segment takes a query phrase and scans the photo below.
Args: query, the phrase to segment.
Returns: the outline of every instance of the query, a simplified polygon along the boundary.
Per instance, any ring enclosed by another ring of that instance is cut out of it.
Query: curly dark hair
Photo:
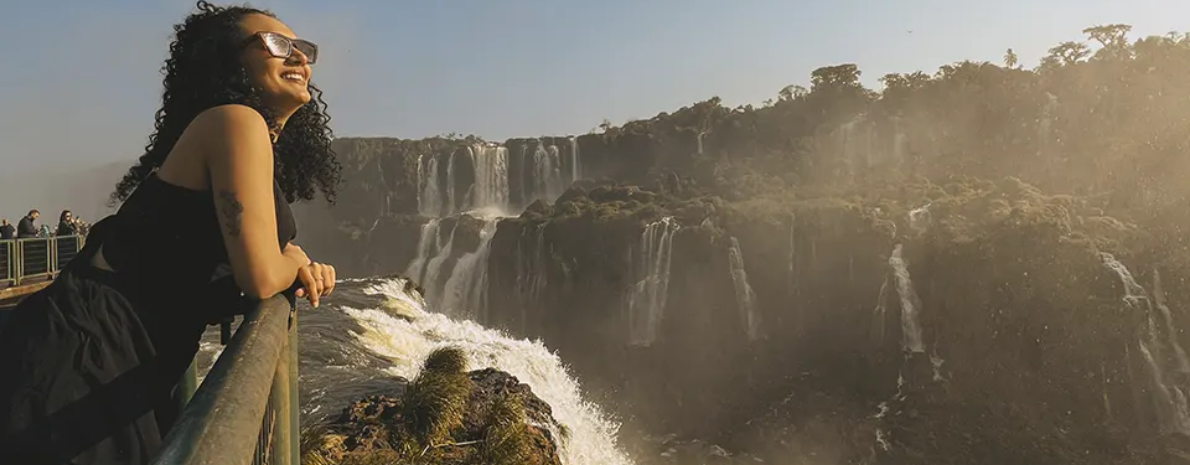
[[[126,200],[140,183],[162,164],[185,129],[194,118],[207,109],[226,104],[241,104],[253,108],[263,116],[270,127],[277,128],[275,119],[249,81],[239,53],[245,37],[238,23],[244,17],[255,13],[276,18],[271,12],[246,6],[217,7],[203,0],[197,2],[197,11],[174,27],[175,38],[169,47],[169,57],[163,66],[164,88],[161,108],[155,112],[155,130],[149,137],[145,152],[117,185],[111,199],[113,205]],[[330,120],[320,89],[310,82],[309,89],[313,98],[288,119],[274,144],[275,177],[288,201],[311,200],[319,189],[332,204],[340,178],[341,167],[331,146],[333,134],[328,125]]]

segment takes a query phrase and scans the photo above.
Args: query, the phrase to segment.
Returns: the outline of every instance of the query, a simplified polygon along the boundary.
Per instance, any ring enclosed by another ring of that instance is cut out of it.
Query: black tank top
[[[88,237],[88,241],[101,240],[104,258],[129,285],[121,291],[131,299],[143,321],[151,326],[183,326],[188,330],[196,325],[200,331],[204,322],[213,322],[237,308],[228,308],[240,301],[240,293],[231,276],[229,261],[211,191],[194,190],[167,183],[153,173],[143,181],[122,205],[116,214],[104,220],[108,225],[93,228],[91,235],[99,233],[101,237]],[[296,223],[280,186],[273,182],[279,249],[297,237]]]

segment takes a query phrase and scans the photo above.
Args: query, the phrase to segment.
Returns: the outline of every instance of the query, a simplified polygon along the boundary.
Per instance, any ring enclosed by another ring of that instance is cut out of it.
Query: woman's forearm
[[[297,277],[299,269],[306,264],[300,262],[288,254],[281,254],[275,259],[270,261],[267,272],[259,274],[267,277],[266,282],[253,283],[244,289],[245,294],[253,298],[261,300],[269,298],[290,288]]]

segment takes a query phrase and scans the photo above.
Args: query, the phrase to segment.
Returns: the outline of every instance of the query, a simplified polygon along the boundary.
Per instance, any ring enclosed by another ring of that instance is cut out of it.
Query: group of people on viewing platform
[[[35,238],[44,238],[54,236],[85,235],[90,225],[80,218],[74,216],[70,210],[62,210],[56,230],[51,230],[48,225],[37,226],[36,222],[40,215],[39,210],[33,209],[20,219],[15,227],[5,218],[0,218],[0,240]]]

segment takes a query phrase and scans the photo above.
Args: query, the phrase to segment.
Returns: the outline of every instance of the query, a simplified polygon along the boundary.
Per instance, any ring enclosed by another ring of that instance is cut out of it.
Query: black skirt
[[[177,413],[170,395],[185,354],[166,355],[137,311],[136,284],[123,281],[120,275],[91,267],[88,262],[98,244],[89,244],[51,285],[20,302],[0,329],[0,464],[146,465],[160,449],[164,432]]]

